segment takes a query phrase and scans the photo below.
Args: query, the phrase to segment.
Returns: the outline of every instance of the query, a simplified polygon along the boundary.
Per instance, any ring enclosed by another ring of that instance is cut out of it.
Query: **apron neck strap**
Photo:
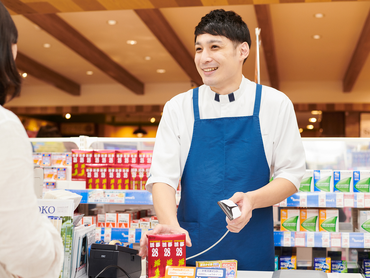
[[[256,84],[256,94],[255,98],[254,109],[253,116],[257,116],[258,118],[260,110],[261,97],[262,89],[262,85],[258,84]]]
[[[199,114],[198,95],[199,97],[199,87],[193,89],[193,104],[194,116],[194,120],[196,121],[200,119]]]

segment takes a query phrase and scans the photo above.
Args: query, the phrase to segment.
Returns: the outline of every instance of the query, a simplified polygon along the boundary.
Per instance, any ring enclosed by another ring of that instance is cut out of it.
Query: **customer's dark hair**
[[[214,35],[223,36],[235,43],[240,43],[247,42],[250,48],[251,46],[251,39],[249,30],[246,24],[239,15],[232,11],[226,11],[222,9],[218,9],[212,11],[203,17],[195,29],[194,36],[195,34],[195,42],[198,35],[205,34],[209,34]]]
[[[18,32],[16,27],[9,13],[3,4],[0,1],[0,105],[4,104],[6,100],[6,96],[10,95],[11,99],[18,95],[20,91],[21,83],[21,78],[16,66],[13,55],[12,49],[12,45],[17,43],[18,39]]]

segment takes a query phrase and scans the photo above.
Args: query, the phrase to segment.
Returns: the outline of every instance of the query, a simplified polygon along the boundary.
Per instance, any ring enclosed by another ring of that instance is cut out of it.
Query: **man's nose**
[[[206,63],[211,61],[212,59],[212,58],[209,51],[207,49],[203,49],[202,54],[201,52],[200,62],[202,63]]]

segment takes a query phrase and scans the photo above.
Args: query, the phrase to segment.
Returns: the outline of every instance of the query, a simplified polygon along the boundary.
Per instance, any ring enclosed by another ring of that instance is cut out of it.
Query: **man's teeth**
[[[212,68],[204,69],[204,71],[208,72],[218,69],[218,67],[216,67]]]

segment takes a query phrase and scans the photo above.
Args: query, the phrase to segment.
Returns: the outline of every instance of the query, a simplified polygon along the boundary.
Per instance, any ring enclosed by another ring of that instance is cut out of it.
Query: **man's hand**
[[[147,248],[148,242],[146,234],[147,235],[166,234],[185,234],[186,236],[186,246],[190,247],[192,246],[190,238],[188,232],[184,229],[180,227],[172,226],[168,225],[164,225],[158,224],[154,229],[143,234],[140,240],[140,247],[139,256],[143,257],[144,259],[147,255]]]
[[[237,192],[229,199],[232,201],[237,204],[241,212],[241,216],[231,221],[227,218],[226,220],[228,224],[227,229],[231,232],[235,233],[239,233],[247,224],[252,216],[252,212],[253,208],[250,196],[247,193]]]

